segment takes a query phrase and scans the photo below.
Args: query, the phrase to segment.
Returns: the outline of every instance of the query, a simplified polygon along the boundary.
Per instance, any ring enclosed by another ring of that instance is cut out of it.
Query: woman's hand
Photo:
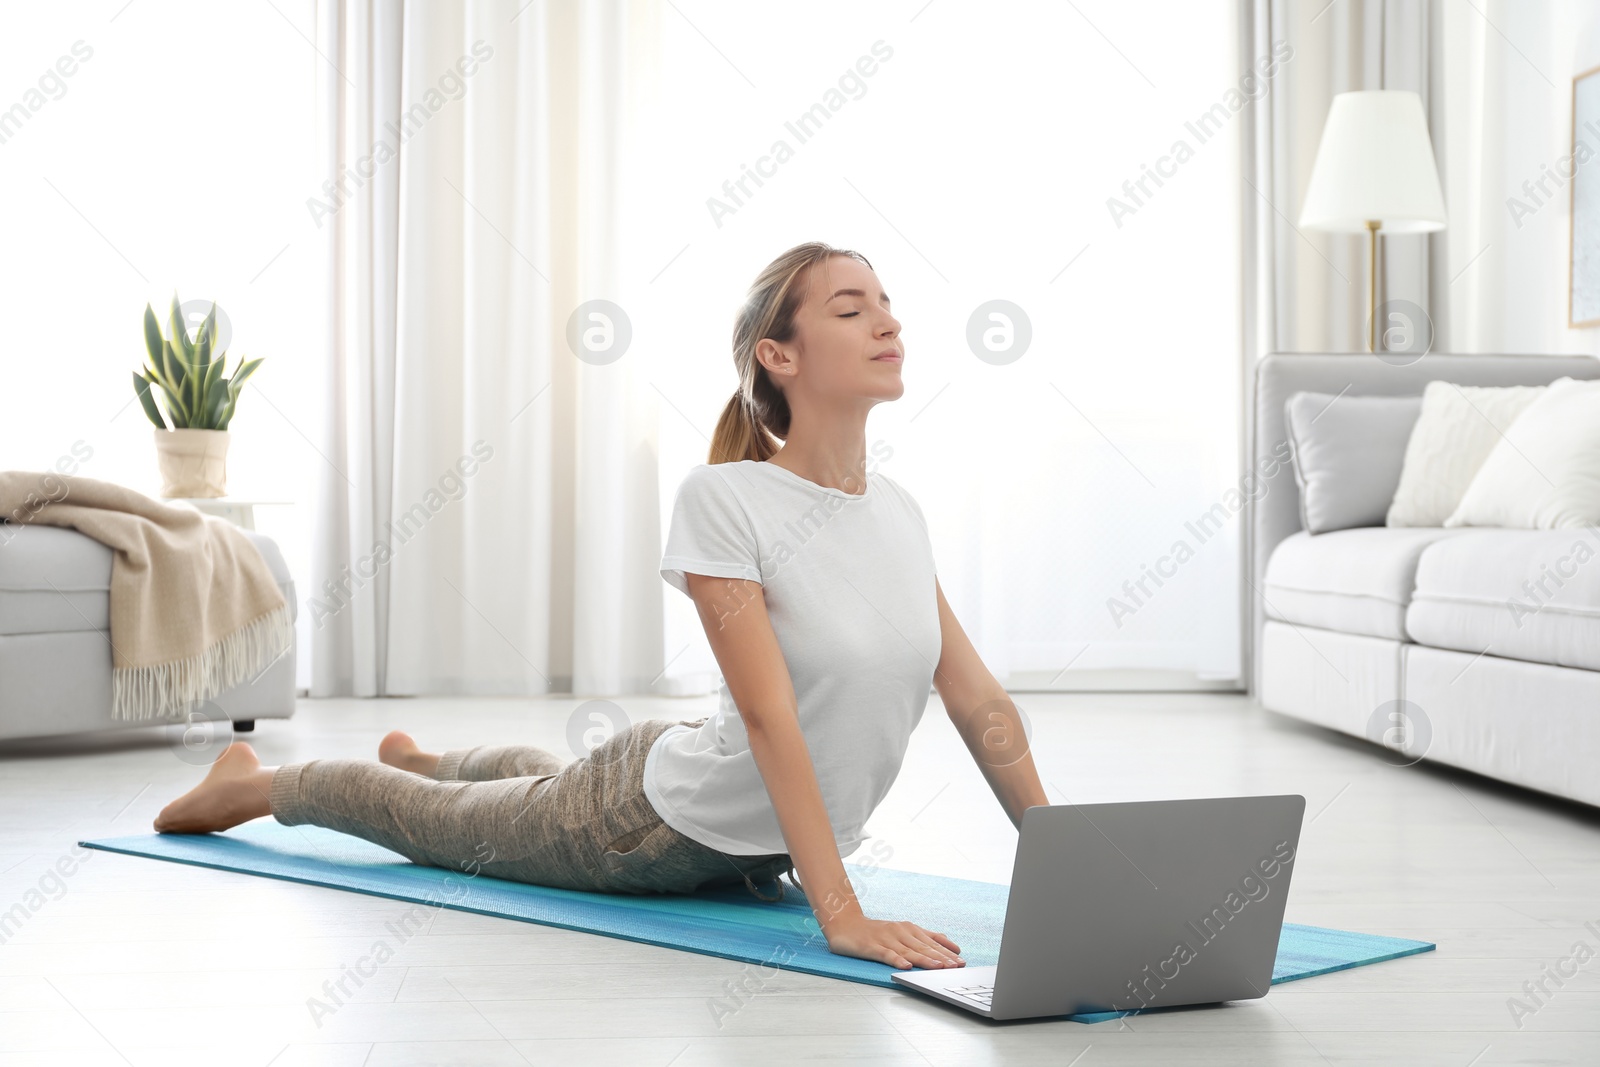
[[[857,915],[835,917],[824,930],[830,952],[836,954],[885,963],[900,969],[915,967],[933,968],[963,967],[966,962],[959,957],[959,946],[943,934],[927,930],[911,922],[876,920]]]

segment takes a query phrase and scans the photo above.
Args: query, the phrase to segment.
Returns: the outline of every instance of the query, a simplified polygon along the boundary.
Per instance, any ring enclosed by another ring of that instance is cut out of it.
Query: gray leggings
[[[444,753],[434,779],[359,758],[318,760],[281,766],[273,776],[270,794],[273,816],[284,825],[308,823],[348,833],[383,846],[417,863],[558,888],[621,893],[690,893],[702,887],[743,883],[760,899],[774,901],[783,898],[782,872],[798,885],[789,854],[730,855],[695,841],[665,823],[642,791],[643,764],[653,741],[674,721],[646,720],[630,725],[573,762],[532,746],[483,746]],[[756,882],[776,882],[775,891],[761,892]]]

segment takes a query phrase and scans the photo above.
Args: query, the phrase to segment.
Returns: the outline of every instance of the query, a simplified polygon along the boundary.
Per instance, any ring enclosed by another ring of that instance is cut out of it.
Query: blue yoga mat
[[[758,901],[742,884],[685,895],[600,894],[544,887],[413,864],[393,852],[350,835],[309,825],[287,826],[263,818],[218,835],[145,835],[80,842],[93,848],[360,892],[389,898],[606,935],[762,965],[891,988],[892,966],[831,954],[803,895],[788,885],[782,902]],[[901,871],[879,866],[845,865],[868,915],[911,918],[922,926],[946,933],[959,945],[969,966],[993,965],[997,960],[1009,886]],[[1275,984],[1420,953],[1437,947],[1430,942],[1284,923],[1272,980]],[[1138,1012],[1099,1012],[1068,1017],[1081,1022],[1099,1022]]]

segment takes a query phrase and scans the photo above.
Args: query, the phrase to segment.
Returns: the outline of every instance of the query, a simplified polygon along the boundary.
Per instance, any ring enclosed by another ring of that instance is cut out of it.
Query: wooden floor
[[[1600,959],[1591,959],[1519,1024],[1507,1003],[1580,941],[1600,952],[1600,887],[1600,812],[1440,767],[1392,768],[1367,744],[1261,711],[1237,695],[1086,694],[1018,697],[1033,726],[1033,749],[1053,803],[1298,791],[1307,797],[1306,823],[1287,910],[1287,920],[1436,941],[1437,952],[1275,986],[1264,999],[1088,1025],[1057,1021],[993,1024],[905,993],[788,972],[761,982],[752,998],[719,1022],[712,1007],[749,978],[745,964],[624,941],[441,909],[333,1014],[314,1019],[308,1005],[410,905],[356,894],[98,852],[58,883],[47,873],[79,838],[146,832],[159,806],[199,778],[158,728],[77,741],[0,745],[0,910],[22,901],[38,905],[0,946],[0,1064],[303,1065],[496,1064],[689,1065],[861,1060],[875,1064],[1394,1064],[1475,1067],[1513,1063],[1600,1064]],[[888,866],[1008,882],[1016,836],[933,698],[896,785],[868,827],[892,851]],[[405,727],[433,748],[518,740],[565,752],[572,700],[305,701],[292,722],[264,722],[251,739],[268,764],[325,756],[370,756],[386,728]],[[713,700],[618,700],[632,718],[706,715]]]

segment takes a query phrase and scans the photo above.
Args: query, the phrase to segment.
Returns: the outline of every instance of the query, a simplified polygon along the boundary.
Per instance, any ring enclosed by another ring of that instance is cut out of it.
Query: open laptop
[[[995,1020],[1152,1008],[1264,997],[1271,981],[1305,806],[1303,795],[1272,795],[1029,807],[1022,820],[998,962],[995,966],[896,970],[892,981]]]

